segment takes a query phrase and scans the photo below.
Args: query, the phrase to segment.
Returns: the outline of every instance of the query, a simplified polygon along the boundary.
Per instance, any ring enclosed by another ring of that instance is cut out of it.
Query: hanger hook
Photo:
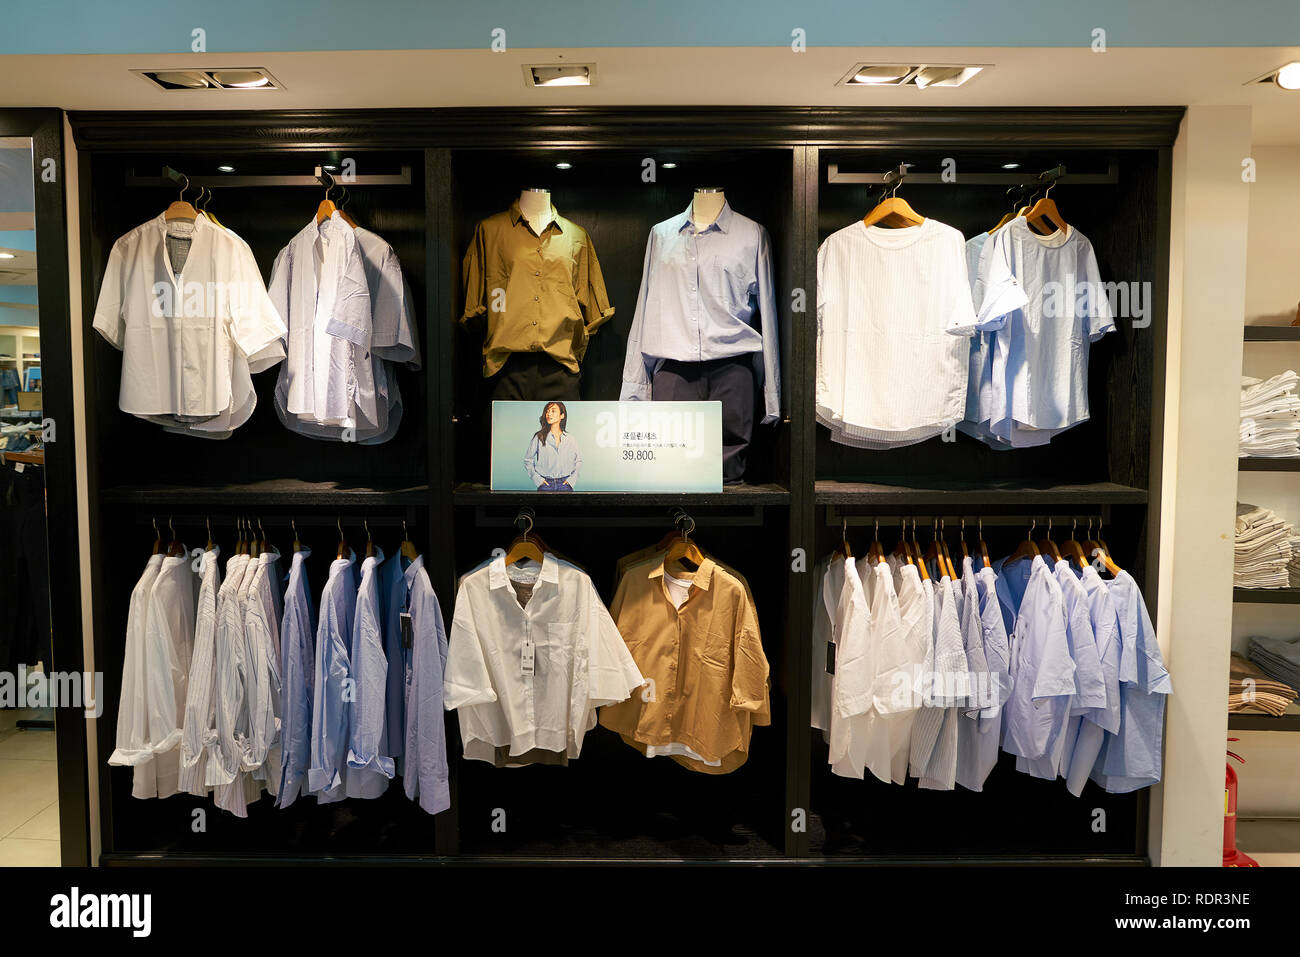
[[[184,195],[190,185],[189,177],[181,172],[180,175],[184,181],[184,182],[180,189],[178,196],[178,202],[183,200]]]
[[[299,539],[298,538],[298,533],[297,533],[295,520],[292,517],[290,520],[291,527],[295,540]]]
[[[336,516],[336,524],[338,528],[340,541],[341,543],[345,541],[343,530],[341,524],[341,516]]]
[[[368,525],[368,520],[363,517],[363,526],[365,530],[368,542],[372,541],[371,534]]]
[[[982,516],[977,516],[978,528],[978,533],[981,540],[983,539],[982,524]]]
[[[874,524],[874,528],[873,539],[878,541],[879,535],[879,522],[878,518],[873,519]]]
[[[1048,523],[1047,536],[1050,540],[1052,529],[1053,521],[1051,516],[1049,514]]]
[[[1029,536],[1031,539],[1033,534],[1036,528],[1036,518],[1031,518],[1031,526]]]
[[[1077,531],[1077,525],[1078,523],[1077,518],[1073,519],[1071,532],[1070,537],[1072,541],[1075,540]]]
[[[151,518],[151,523],[153,526],[158,540],[162,539],[161,538],[161,533],[157,523],[156,516]]]
[[[211,538],[211,532],[210,517],[205,515],[205,525],[207,530],[209,541]]]

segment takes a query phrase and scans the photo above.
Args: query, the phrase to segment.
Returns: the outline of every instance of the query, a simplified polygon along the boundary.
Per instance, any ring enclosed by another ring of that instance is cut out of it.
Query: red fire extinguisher
[[[1260,867],[1255,860],[1236,848],[1237,794],[1238,777],[1230,763],[1226,763],[1224,835],[1223,840],[1223,867]],[[1229,750],[1228,756],[1244,764],[1246,759]],[[1236,742],[1239,738],[1228,738],[1228,742]]]

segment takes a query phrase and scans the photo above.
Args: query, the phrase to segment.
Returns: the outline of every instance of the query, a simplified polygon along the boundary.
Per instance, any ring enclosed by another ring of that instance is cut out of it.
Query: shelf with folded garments
[[[918,506],[951,504],[970,505],[1041,507],[1064,505],[1138,505],[1147,503],[1149,496],[1147,490],[1110,482],[1079,484],[1030,484],[1014,480],[986,483],[963,481],[892,479],[883,478],[875,482],[820,479],[815,483],[816,504],[835,505],[896,505]]]
[[[791,581],[784,506],[733,509],[724,505],[630,506],[591,522],[577,510],[543,503],[455,510],[456,572],[467,573],[528,534],[543,550],[586,573],[611,614],[622,573],[629,574],[631,555],[662,561],[669,543],[687,537],[715,567],[743,578],[756,611],[763,652],[769,672],[769,721],[753,728],[745,761],[725,773],[705,773],[667,756],[648,757],[602,723],[585,733],[580,755],[561,767],[506,768],[464,757],[460,719],[453,715],[447,728],[452,800],[448,815],[455,815],[456,853],[474,858],[659,859],[775,858],[789,853],[787,773],[792,745],[788,694],[801,672],[789,649],[792,629],[786,618]],[[493,826],[498,808],[505,813],[506,828]],[[637,645],[625,638],[635,659]]]
[[[1294,586],[1277,588],[1251,588],[1233,587],[1233,603],[1254,604],[1300,604],[1300,587]]]
[[[151,485],[108,487],[99,489],[102,502],[114,504],[169,505],[183,506],[189,503],[237,506],[303,506],[311,508],[327,508],[337,506],[427,506],[429,502],[429,488],[426,484],[403,487],[372,487],[333,482],[312,482],[295,479],[270,479],[262,481],[216,486]]]
[[[1300,471],[1300,457],[1238,457],[1238,463],[1239,471],[1289,472]]]
[[[1145,824],[1149,799],[1147,791],[1113,795],[1089,780],[1079,799],[1067,792],[1064,780],[1043,780],[1016,769],[1017,758],[1000,750],[980,792],[957,784],[951,790],[920,786],[914,773],[902,785],[881,781],[867,768],[862,779],[842,776],[831,770],[829,745],[821,730],[807,727],[812,753],[809,835],[810,853],[838,861],[921,860],[957,855],[987,863],[1010,863],[1026,857],[1044,857],[1079,864],[1131,865],[1145,861]],[[1098,511],[1039,510],[1035,516],[980,510],[889,515],[827,506],[817,528],[817,556],[823,559],[847,541],[850,554],[861,569],[873,540],[878,540],[888,556],[903,538],[928,557],[931,543],[941,543],[961,575],[965,548],[978,575],[985,551],[993,562],[1016,553],[1026,537],[1035,542],[1050,568],[1052,559],[1042,540],[1050,539],[1067,558],[1066,541],[1099,538],[1118,565],[1127,567],[1135,539],[1122,531],[1122,518],[1097,527]],[[1098,808],[1105,812],[1106,828],[1098,832],[1088,824]],[[1109,515],[1124,509],[1100,509]]]

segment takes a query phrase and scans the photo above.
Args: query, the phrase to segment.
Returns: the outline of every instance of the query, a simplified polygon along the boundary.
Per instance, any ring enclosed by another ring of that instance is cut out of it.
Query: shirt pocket
[[[727,670],[730,666],[732,639],[732,634],[720,629],[711,628],[706,634],[703,642],[697,645],[700,660],[706,666],[714,669]]]
[[[744,268],[743,264],[718,257],[712,265],[711,270],[717,298],[729,315],[747,322],[752,313],[751,300],[751,288],[753,280],[749,270]]]

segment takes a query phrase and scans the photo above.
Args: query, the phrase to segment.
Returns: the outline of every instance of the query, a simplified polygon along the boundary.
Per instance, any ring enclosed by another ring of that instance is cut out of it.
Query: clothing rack
[[[936,515],[921,512],[902,514],[896,512],[885,514],[849,513],[835,506],[827,506],[824,524],[829,527],[839,527],[845,524],[853,526],[871,526],[878,523],[881,527],[897,527],[915,521],[919,528],[933,522],[944,523],[956,527],[963,521],[972,528],[977,522],[987,526],[1007,527],[1030,527],[1035,521],[1040,529],[1046,530],[1049,522],[1054,530],[1064,527],[1068,529],[1077,522],[1080,528],[1085,528],[1088,522],[1110,525],[1110,506],[1102,506],[1098,512],[1064,515],[1056,514]]]
[[[912,173],[905,162],[885,173],[865,173],[841,171],[839,163],[833,162],[827,164],[827,184],[832,185],[866,185],[891,187],[898,182],[900,169],[909,183],[920,184],[1027,186],[1040,187],[1059,183],[1074,185],[1113,185],[1119,182],[1118,161],[1111,159],[1106,173],[1068,173],[1065,165],[1061,164],[1039,174],[1016,171],[963,173],[958,168],[953,179],[945,179],[942,173]]]
[[[718,514],[712,511],[698,517],[689,516],[694,523],[703,526],[759,526],[764,524],[764,508],[760,505],[740,507],[732,512]],[[575,510],[557,511],[544,514],[544,520],[547,525],[559,527],[609,527],[609,517]],[[493,506],[477,505],[475,511],[475,525],[481,527],[494,527],[515,526],[519,520],[518,515],[510,516],[494,511]],[[619,517],[619,526],[662,527],[664,523],[661,510],[655,509],[659,514],[634,515],[624,514]],[[671,517],[670,524],[675,524]]]
[[[159,176],[142,176],[130,171],[124,180],[128,188],[151,188],[179,186],[184,182],[188,186],[205,186],[209,188],[230,187],[320,187],[335,184],[350,186],[410,186],[412,181],[410,165],[402,165],[398,174],[356,174],[346,179],[339,179],[319,165],[311,175],[279,175],[265,174],[190,176],[180,172],[169,166],[164,166]]]

